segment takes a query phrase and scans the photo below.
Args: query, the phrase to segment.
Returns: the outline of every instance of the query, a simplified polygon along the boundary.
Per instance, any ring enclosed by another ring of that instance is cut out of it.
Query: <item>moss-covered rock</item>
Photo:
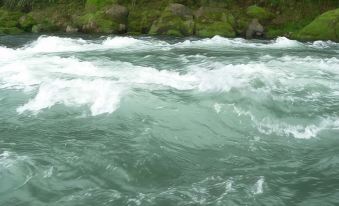
[[[195,13],[195,34],[200,37],[211,37],[217,35],[228,37],[235,37],[236,34],[233,28],[234,24],[235,26],[235,21],[233,16],[225,9],[216,8],[208,7],[200,7]]]
[[[127,24],[129,12],[127,8],[124,6],[116,4],[115,4],[111,6],[104,12],[107,18],[107,19],[113,21],[114,26],[115,25],[118,25],[118,27],[113,28],[113,32],[118,33],[125,33],[127,30]]]
[[[47,20],[44,21],[38,24],[33,26],[31,30],[32,30],[33,33],[51,32],[54,32],[59,30],[59,27],[58,27],[51,22]]]
[[[117,4],[115,4],[109,7],[105,12],[106,15],[113,20],[120,23],[127,23],[127,20],[129,13],[128,9],[124,6]]]
[[[129,13],[128,20],[128,32],[130,33],[134,33],[145,34],[149,33],[151,27],[154,21],[158,19],[160,17],[161,13],[159,10],[153,9],[146,10],[142,9],[134,9]]]
[[[85,15],[79,16],[73,19],[74,26],[81,29],[79,30],[86,33],[125,33],[127,29],[127,22],[129,13],[126,7],[116,4],[105,6],[100,9],[93,12],[86,12]]]
[[[248,7],[246,11],[246,13],[249,17],[258,19],[259,20],[264,21],[269,20],[273,18],[274,18],[274,14],[266,9],[255,5],[251,5],[253,6]]]
[[[149,34],[154,35],[156,34],[161,35],[184,36],[186,36],[193,35],[194,31],[194,24],[193,15],[192,10],[187,7],[181,4],[174,3],[176,4],[170,4],[162,13],[159,19],[158,19],[153,23],[149,32]]]
[[[0,27],[7,28],[15,27],[19,26],[19,20],[20,18],[23,14],[20,12],[13,12],[2,10],[0,10]]]
[[[35,19],[29,14],[23,16],[19,19],[19,23],[20,27],[21,28],[26,31],[29,32],[33,29],[32,28],[36,23]]]
[[[119,2],[116,0],[86,0],[86,4],[85,6],[87,10],[94,12],[105,6],[115,4]]]
[[[8,27],[10,28],[6,27],[0,27],[0,34],[9,34],[11,35],[23,33],[24,31],[16,27]]]
[[[18,34],[23,32],[19,27],[19,20],[23,14],[20,12],[15,12],[3,10],[0,10],[0,34]]]
[[[253,19],[249,25],[246,32],[246,37],[247,39],[256,38],[260,38],[264,37],[264,28],[260,23],[258,19]]]
[[[92,13],[88,13],[83,16],[78,17],[75,21],[75,25],[80,28],[83,32],[88,33],[112,33],[118,30],[119,25],[111,20],[107,19],[104,12],[102,11],[97,11],[99,12]]]
[[[301,31],[297,33],[294,37],[298,39],[309,40],[333,40],[338,41],[339,39],[339,9],[335,9],[337,10],[332,10],[325,13],[316,18],[314,21],[302,29]]]

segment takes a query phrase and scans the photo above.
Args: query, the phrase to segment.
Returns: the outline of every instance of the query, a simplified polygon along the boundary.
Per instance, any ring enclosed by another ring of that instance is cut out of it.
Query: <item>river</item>
[[[256,40],[230,39],[217,36],[210,39],[113,36],[18,35],[0,37],[0,206],[21,206],[93,206],[110,205],[147,206],[220,205],[224,206],[247,205],[298,205],[302,206],[339,205],[339,44],[329,41],[300,42],[281,37],[274,40]]]

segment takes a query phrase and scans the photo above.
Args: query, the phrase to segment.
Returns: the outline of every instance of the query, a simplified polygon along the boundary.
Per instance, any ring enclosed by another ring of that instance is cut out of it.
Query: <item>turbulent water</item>
[[[242,39],[228,39],[217,36],[210,39],[183,39],[146,37],[40,36],[1,36],[0,42],[0,206],[7,206],[73,206],[128,205],[132,206],[229,205],[301,205],[306,206],[339,205],[339,44],[330,41],[300,42],[281,37],[271,41],[250,41]]]

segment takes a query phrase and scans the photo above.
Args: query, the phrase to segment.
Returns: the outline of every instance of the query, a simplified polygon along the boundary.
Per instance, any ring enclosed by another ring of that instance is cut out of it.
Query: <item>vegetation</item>
[[[271,38],[284,35],[291,38],[308,39],[330,39],[338,41],[338,34],[337,21],[339,14],[333,11],[339,7],[339,0],[218,0],[92,0],[0,0],[0,33],[11,34],[16,34],[24,32],[47,32],[60,31],[94,33],[114,33],[147,34],[185,36],[194,35],[205,37],[219,35],[228,37],[245,36],[246,30],[253,19],[258,19],[265,29],[266,37]],[[171,9],[172,4],[181,5],[176,9]],[[333,12],[325,13],[331,10]]]

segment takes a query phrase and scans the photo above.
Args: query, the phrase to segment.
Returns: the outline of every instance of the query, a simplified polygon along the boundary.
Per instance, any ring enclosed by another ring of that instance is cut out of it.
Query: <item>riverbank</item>
[[[272,39],[281,36],[301,40],[326,40],[339,41],[339,2],[328,0],[320,2],[314,1],[303,2],[299,1],[267,1],[260,3],[256,1],[194,1],[139,1],[117,1],[107,0],[103,1],[91,0],[85,1],[81,0],[69,2],[59,0],[51,3],[33,3],[25,5],[8,5],[5,0],[0,10],[0,34],[18,34],[26,32],[41,33],[57,32],[78,33],[126,34],[131,35],[154,35],[212,37],[216,35],[227,37],[262,38]]]

